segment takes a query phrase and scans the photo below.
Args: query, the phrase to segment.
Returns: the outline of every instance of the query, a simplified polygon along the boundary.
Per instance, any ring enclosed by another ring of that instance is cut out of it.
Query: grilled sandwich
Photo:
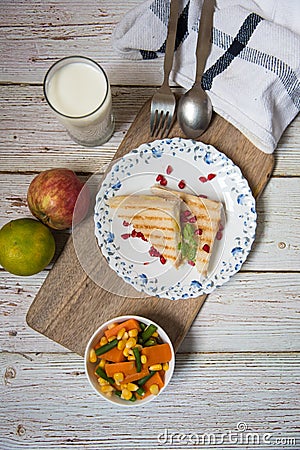
[[[181,242],[180,219],[180,211],[181,199],[175,196],[171,199],[164,198],[163,196],[143,195],[131,195],[129,196],[116,196],[109,199],[109,207],[116,210],[117,216],[122,219],[131,224],[135,230],[141,233],[144,237],[165,259],[170,261],[176,268],[180,265],[180,248]]]
[[[182,260],[188,260],[190,264],[195,264],[198,271],[205,277],[207,273],[214,242],[219,228],[221,217],[222,204],[219,202],[189,194],[182,191],[174,191],[157,186],[155,186],[151,189],[155,196],[160,195],[170,201],[176,197],[182,199],[181,216],[182,244],[181,245],[181,256]]]

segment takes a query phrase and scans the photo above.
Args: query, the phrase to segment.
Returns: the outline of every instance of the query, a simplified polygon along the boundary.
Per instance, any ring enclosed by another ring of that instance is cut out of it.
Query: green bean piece
[[[147,341],[157,329],[157,326],[153,324],[149,324],[146,329],[142,332],[141,339],[142,337],[143,342]]]
[[[134,402],[137,400],[134,394],[132,394],[132,396],[129,400],[129,401]]]
[[[108,377],[105,371],[100,367],[98,367],[95,372],[96,372],[97,375],[107,381],[111,384],[114,384],[115,382],[115,381],[112,377]]]
[[[143,343],[144,347],[152,346],[157,344],[157,342],[155,338],[152,338],[148,339],[144,344]]]
[[[138,395],[143,396],[145,394],[145,390],[141,387],[140,387],[135,391]]]
[[[137,382],[138,386],[142,387],[156,372],[154,371],[150,371],[150,373],[144,377],[138,380]]]
[[[114,340],[102,346],[95,350],[96,355],[99,356],[105,353],[113,348],[117,346],[119,340],[115,339]]]
[[[119,390],[115,390],[114,394],[115,392],[115,396],[116,395],[119,397],[121,397],[122,392]]]
[[[142,366],[141,362],[141,358],[139,350],[137,347],[133,347],[133,353],[135,357],[136,366],[138,374],[140,371],[141,373]]]
[[[139,322],[140,327],[142,331],[144,331],[146,327],[146,324],[142,322]]]

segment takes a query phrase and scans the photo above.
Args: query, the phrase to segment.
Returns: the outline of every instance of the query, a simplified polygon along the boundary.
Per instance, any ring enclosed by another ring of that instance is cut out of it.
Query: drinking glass
[[[84,146],[97,146],[102,144],[109,140],[114,130],[114,118],[112,110],[112,99],[110,85],[106,74],[102,67],[96,62],[87,57],[79,56],[70,56],[62,59],[53,64],[48,71],[44,79],[44,94],[47,101],[59,120],[65,127],[71,138],[76,142]]]

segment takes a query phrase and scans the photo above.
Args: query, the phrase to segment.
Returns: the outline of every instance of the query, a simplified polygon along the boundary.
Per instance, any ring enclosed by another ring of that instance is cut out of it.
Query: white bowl
[[[85,368],[86,375],[90,384],[97,394],[110,403],[112,403],[124,407],[134,407],[146,404],[147,403],[158,397],[167,386],[173,374],[175,363],[175,352],[171,340],[167,334],[158,324],[144,317],[132,315],[124,315],[111,319],[103,324],[94,332],[87,345],[84,358]],[[121,399],[121,398],[114,394],[110,397],[101,392],[101,387],[98,382],[98,378],[95,374],[95,368],[98,363],[90,363],[89,358],[90,350],[96,345],[104,334],[104,332],[111,323],[120,323],[131,318],[144,323],[148,325],[152,323],[157,326],[157,331],[161,339],[164,343],[168,343],[171,349],[172,358],[169,363],[169,367],[165,374],[164,386],[157,395],[150,395],[143,399],[133,402]]]

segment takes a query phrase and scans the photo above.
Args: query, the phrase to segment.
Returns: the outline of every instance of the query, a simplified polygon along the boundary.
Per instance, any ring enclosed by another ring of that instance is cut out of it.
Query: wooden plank
[[[56,167],[68,167],[75,171],[92,173],[98,171],[103,171],[105,167],[111,160],[139,110],[146,101],[152,96],[156,89],[152,87],[112,87],[113,103],[116,120],[116,128],[112,139],[101,147],[91,148],[84,148],[74,143],[68,136],[64,129],[58,122],[43,99],[43,94],[41,86],[15,86],[0,86],[0,106],[2,113],[0,124],[0,151],[1,171],[15,172],[30,171],[40,171],[52,167],[54,160]],[[299,149],[300,133],[300,116],[298,116],[287,129],[282,138],[275,153],[276,166],[272,176],[300,176],[300,153]],[[177,94],[184,91],[180,88],[176,88]]]
[[[112,46],[111,34],[116,25],[127,11],[139,4],[139,0],[115,2],[113,8],[110,1],[106,0],[100,2],[90,1],[82,7],[82,3],[68,0],[63,1],[39,2],[25,2],[19,1],[12,3],[7,1],[2,4],[1,13],[0,43],[3,59],[0,69],[0,82],[27,83],[40,83],[49,67],[55,61],[63,57],[80,53],[99,62],[106,71],[112,84],[133,85],[140,85],[144,84],[159,85],[162,80],[162,60],[148,61],[131,61],[122,59]],[[153,72],[148,69],[156,67]]]
[[[299,309],[296,301],[299,297],[300,287],[299,273],[263,273],[237,273],[231,281],[211,294],[203,306],[200,313],[196,318],[179,349],[179,353],[184,352],[192,353],[201,352],[271,352],[298,351],[300,346],[299,331]],[[0,347],[2,351],[15,352],[53,352],[66,351],[66,349],[28,327],[25,321],[26,313],[47,275],[46,271],[32,277],[19,277],[0,271],[1,298],[0,303],[1,310],[0,321]]]
[[[176,371],[166,391],[151,404],[151,408],[144,408],[138,411],[134,408],[126,409],[126,420],[121,420],[120,410],[106,403],[90,390],[85,377],[82,358],[72,354],[10,354],[2,353],[0,357],[1,371],[3,375],[2,402],[6,406],[1,409],[0,431],[2,447],[6,449],[19,448],[46,449],[68,448],[74,445],[76,449],[113,449],[195,448],[187,437],[195,438],[204,433],[215,433],[219,440],[222,433],[237,432],[237,423],[244,423],[248,432],[256,432],[261,440],[247,443],[246,436],[239,432],[239,446],[243,448],[260,449],[281,448],[274,439],[281,437],[298,439],[285,444],[284,448],[298,448],[299,431],[298,396],[299,356],[292,354],[257,354],[182,354],[177,356]],[[234,448],[227,434],[222,445],[206,445],[202,448]],[[173,432],[173,441],[163,443],[163,436],[166,431],[169,437]],[[143,426],[133,426],[142,415]],[[269,436],[269,443],[262,442],[266,432]]]
[[[184,338],[204,301],[206,296],[185,300],[185,316],[182,315],[182,308],[179,302],[151,297],[132,298],[128,296],[124,297],[114,295],[115,290],[105,290],[88,277],[77,258],[72,239],[69,239],[60,257],[51,271],[29,310],[27,316],[27,323],[34,329],[44,334],[73,351],[83,354],[87,340],[97,326],[109,318],[124,314],[134,314],[148,317],[161,325],[168,333],[176,349]],[[210,127],[203,135],[201,141],[210,143],[223,151],[239,165],[253,192],[256,197],[261,193],[271,174],[274,160],[272,155],[266,155],[255,148],[238,130],[218,116],[214,114]],[[116,154],[116,159],[142,143],[150,141],[149,128],[150,102],[147,102],[140,111],[121,144]],[[94,243],[92,218],[86,221],[87,228],[82,241],[87,245],[88,238]],[[116,283],[120,282],[119,278],[108,268],[106,264],[101,264],[101,270],[106,271],[106,279]],[[171,132],[171,136],[178,136],[182,135],[176,122]],[[95,259],[95,270],[99,270],[99,264],[103,261]],[[66,322],[73,318],[72,326],[65,327]],[[81,334],[81,341],[76,340],[75,335]],[[95,256],[100,253],[96,251]]]

